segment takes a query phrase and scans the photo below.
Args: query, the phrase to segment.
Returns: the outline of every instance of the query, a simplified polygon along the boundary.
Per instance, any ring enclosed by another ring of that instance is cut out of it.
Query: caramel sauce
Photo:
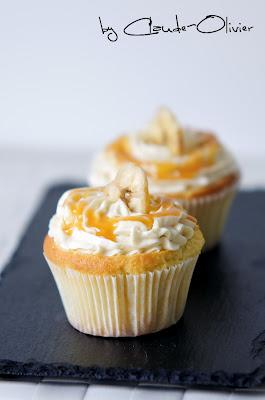
[[[213,165],[216,159],[219,148],[219,144],[214,136],[210,134],[202,134],[201,141],[195,148],[184,154],[188,156],[186,161],[180,164],[169,162],[161,162],[141,161],[133,157],[131,153],[128,139],[126,136],[122,136],[108,146],[106,150],[113,154],[114,154],[118,162],[122,163],[131,161],[144,169],[148,176],[150,176],[154,179],[162,180],[173,179],[191,179],[197,176],[200,169]],[[154,172],[150,171],[154,170]]]
[[[129,142],[128,137],[124,136],[121,136],[113,142],[108,145],[106,149],[108,153],[109,152],[115,154],[116,157],[118,161],[122,162],[126,162],[130,161],[134,163],[139,165],[139,162],[131,155]]]
[[[154,218],[166,216],[180,216],[182,211],[181,207],[175,205],[172,199],[160,198],[155,198],[151,197],[150,202],[150,209],[148,214],[129,216],[113,217],[111,218],[102,213],[96,212],[91,208],[85,209],[87,205],[85,199],[89,194],[90,189],[84,190],[77,189],[79,193],[74,190],[70,194],[66,204],[70,210],[71,216],[69,221],[63,225],[63,229],[66,235],[71,236],[74,228],[85,231],[85,226],[97,229],[96,235],[110,240],[115,241],[116,237],[114,232],[116,227],[116,224],[121,221],[133,221],[142,222],[149,229],[153,228]],[[195,221],[195,218],[188,216],[190,220]],[[163,210],[159,211],[160,207]]]
[[[158,163],[157,165],[155,178],[160,179],[178,178],[185,179],[190,179],[194,177],[200,169],[213,165],[216,159],[218,148],[217,143],[210,143],[205,145],[203,151],[198,149],[194,150],[185,163],[177,165],[172,163]]]

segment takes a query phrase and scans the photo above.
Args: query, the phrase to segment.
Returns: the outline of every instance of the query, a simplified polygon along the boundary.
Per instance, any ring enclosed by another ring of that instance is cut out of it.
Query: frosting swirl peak
[[[151,252],[165,250],[177,250],[187,242],[193,235],[197,220],[187,214],[179,204],[172,199],[150,196],[143,172],[139,167],[129,164],[119,171],[115,181],[105,187],[74,189],[63,194],[58,204],[56,213],[50,221],[49,236],[53,237],[56,243],[65,249],[82,251],[86,253],[111,255],[120,254],[131,254],[143,252]],[[126,185],[122,177],[127,177]]]

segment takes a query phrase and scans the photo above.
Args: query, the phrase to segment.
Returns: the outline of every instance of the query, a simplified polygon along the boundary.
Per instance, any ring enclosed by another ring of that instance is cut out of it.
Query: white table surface
[[[0,149],[0,179],[1,183],[0,200],[1,219],[0,242],[0,272],[4,267],[18,242],[28,220],[34,211],[46,187],[53,182],[63,181],[84,181],[88,170],[91,152],[87,151],[82,154],[49,153],[23,150],[5,149]],[[6,380],[0,380],[0,400],[53,400],[57,399],[70,400],[154,400],[158,399],[167,400],[206,400],[210,399],[217,400],[233,400],[240,399],[244,400],[265,399],[265,390],[247,392],[239,391],[210,391],[189,389],[185,390],[176,388],[172,389],[147,388],[142,386],[127,387],[121,386],[91,385],[72,383],[56,383],[45,379],[39,383],[35,383]],[[243,170],[242,187],[247,188],[265,187],[265,174],[263,174],[265,163],[258,159],[252,159],[242,158],[241,165]]]

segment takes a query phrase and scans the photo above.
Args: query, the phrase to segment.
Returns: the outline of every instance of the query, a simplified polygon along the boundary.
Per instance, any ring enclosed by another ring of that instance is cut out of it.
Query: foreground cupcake
[[[59,201],[56,213],[50,221],[49,231],[44,242],[44,254],[56,281],[69,322],[81,332],[103,336],[135,336],[158,331],[175,323],[182,316],[194,267],[204,242],[202,235],[195,219],[187,214],[174,200],[149,196],[146,176],[142,169],[132,164],[127,164],[118,173],[114,181],[104,187],[75,189],[64,193]]]
[[[239,180],[239,172],[235,160],[213,134],[182,128],[173,115],[167,109],[161,109],[151,124],[143,131],[138,134],[121,136],[107,147],[94,161],[90,172],[89,181],[92,185],[105,184],[113,178],[121,165],[131,161],[142,167],[148,175],[150,193],[155,194],[160,193],[178,200],[189,213],[197,218],[206,242],[205,248],[211,248],[219,241]]]

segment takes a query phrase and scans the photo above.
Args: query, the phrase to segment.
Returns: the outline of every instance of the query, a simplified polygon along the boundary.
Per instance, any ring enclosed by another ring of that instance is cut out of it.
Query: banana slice
[[[183,153],[183,132],[181,127],[179,123],[174,116],[169,110],[165,108],[161,108],[152,122],[149,126],[148,130],[142,136],[146,142],[153,142],[151,143],[166,145],[170,150],[173,155],[179,155]]]
[[[128,163],[121,168],[118,172],[115,179],[109,184],[105,187],[105,191],[112,201],[116,201],[120,198],[124,201],[132,212],[141,213],[143,214],[148,212],[149,206],[149,196],[147,178],[143,170],[139,167],[131,163]]]

